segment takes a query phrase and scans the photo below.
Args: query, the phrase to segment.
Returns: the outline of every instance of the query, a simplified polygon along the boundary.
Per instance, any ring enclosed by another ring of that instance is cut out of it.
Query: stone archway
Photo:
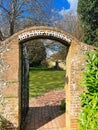
[[[67,81],[65,89],[66,89],[66,130],[72,130],[76,129],[77,125],[78,125],[77,120],[80,109],[80,105],[79,96],[82,90],[82,89],[79,85],[79,81],[82,75],[82,71],[84,68],[85,56],[87,51],[89,50],[93,50],[94,48],[78,41],[76,38],[65,32],[59,29],[50,27],[31,27],[19,32],[15,34],[11,37],[0,43],[1,52],[0,53],[1,58],[0,61],[0,65],[1,69],[0,74],[0,85],[2,88],[2,99],[4,103],[0,108],[2,112],[2,116],[8,121],[8,125],[4,126],[7,127],[12,127],[11,130],[15,129],[20,130],[21,114],[21,101],[20,97],[21,79],[21,70],[20,45],[21,44],[25,41],[29,41],[30,39],[45,38],[51,39],[59,41],[63,44],[70,46],[69,49],[67,57],[66,66],[66,79]],[[13,88],[14,92],[11,91]]]

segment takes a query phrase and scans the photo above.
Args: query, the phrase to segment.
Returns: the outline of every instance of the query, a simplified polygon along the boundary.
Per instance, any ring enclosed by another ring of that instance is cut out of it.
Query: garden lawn
[[[30,98],[33,97],[35,97],[40,95],[46,92],[50,91],[64,88],[64,79],[65,71],[59,70],[52,70],[40,68],[30,68],[29,75],[29,94]]]

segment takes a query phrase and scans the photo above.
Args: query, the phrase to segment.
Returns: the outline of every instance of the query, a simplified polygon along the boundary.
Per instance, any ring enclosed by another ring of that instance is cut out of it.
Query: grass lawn
[[[29,79],[29,85],[30,89],[29,92],[30,98],[33,97],[40,95],[43,93],[53,90],[60,89],[64,88],[64,79],[65,71],[59,70],[50,70],[46,68],[47,69],[43,68],[30,68]]]

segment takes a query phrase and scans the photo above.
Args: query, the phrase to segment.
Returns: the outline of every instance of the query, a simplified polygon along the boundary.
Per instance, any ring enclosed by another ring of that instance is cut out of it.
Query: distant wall
[[[58,61],[58,67],[62,69],[63,70],[67,69],[66,68],[66,66],[65,61],[59,60]],[[47,62],[50,68],[54,67],[56,65],[56,61],[51,59],[47,59]]]

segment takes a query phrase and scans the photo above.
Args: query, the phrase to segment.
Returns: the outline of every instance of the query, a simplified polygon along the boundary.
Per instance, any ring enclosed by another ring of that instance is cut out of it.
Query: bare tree
[[[1,42],[4,38],[2,33],[0,29],[0,40]]]
[[[52,3],[51,5],[52,0],[49,1],[45,0],[42,1],[38,0],[0,0],[0,4],[1,18],[3,28],[7,27],[7,28],[9,31],[9,35],[13,35],[15,32],[17,27],[19,28],[20,23],[22,23],[26,20],[27,22],[27,19],[32,22],[33,26],[35,24],[42,23],[46,23],[48,22],[50,18],[48,17],[51,17],[51,9]]]
[[[65,61],[67,55],[68,49],[69,47],[60,43],[60,42],[53,40],[45,40],[44,43],[45,47],[47,51],[48,52],[46,53],[51,52],[51,55],[48,54],[48,57],[52,55],[54,55],[52,56],[56,59],[54,60],[60,60]]]
[[[83,33],[82,29],[80,25],[80,21],[78,15],[77,14],[73,14],[73,12],[71,11],[64,13],[61,18],[62,19],[58,19],[55,23],[55,27],[56,26],[62,29],[71,34],[80,40],[82,39],[82,35]]]

